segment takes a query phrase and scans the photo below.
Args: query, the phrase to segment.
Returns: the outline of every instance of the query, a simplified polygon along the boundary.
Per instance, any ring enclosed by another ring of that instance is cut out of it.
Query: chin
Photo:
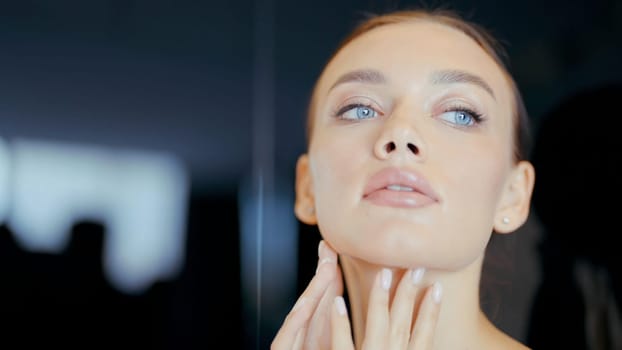
[[[385,267],[404,268],[414,268],[422,266],[428,268],[449,271],[456,271],[467,267],[484,253],[486,242],[479,243],[474,240],[465,241],[456,239],[441,229],[432,229],[427,225],[414,224],[410,223],[406,225],[398,221],[383,224],[360,222],[354,227],[348,228],[351,234],[325,237],[335,248],[339,253],[368,263]],[[344,232],[338,228],[334,228],[331,232]]]

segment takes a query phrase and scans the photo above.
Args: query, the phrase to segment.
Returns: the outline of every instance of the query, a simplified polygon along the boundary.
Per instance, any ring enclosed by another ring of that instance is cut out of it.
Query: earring
[[[508,217],[503,217],[502,222],[505,224],[509,224],[510,220]]]

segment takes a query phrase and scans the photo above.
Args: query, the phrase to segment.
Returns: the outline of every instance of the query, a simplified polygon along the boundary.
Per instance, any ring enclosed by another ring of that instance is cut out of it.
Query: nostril
[[[386,144],[385,147],[386,152],[389,153],[396,149],[396,146],[394,142],[390,142]]]
[[[408,146],[408,148],[413,154],[417,155],[419,152],[419,150],[417,146],[411,143],[408,143],[407,148]]]

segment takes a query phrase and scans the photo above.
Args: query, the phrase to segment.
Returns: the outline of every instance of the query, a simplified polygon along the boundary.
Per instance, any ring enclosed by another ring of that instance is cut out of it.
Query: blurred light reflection
[[[189,187],[188,177],[181,162],[170,154],[131,150],[122,150],[86,145],[18,139],[7,145],[0,142],[0,219],[5,218],[18,243],[23,249],[33,252],[61,253],[68,244],[72,225],[83,220],[94,220],[104,224],[106,231],[102,255],[104,271],[110,283],[123,292],[131,294],[143,292],[157,280],[173,278],[180,270],[184,257],[187,203]]]

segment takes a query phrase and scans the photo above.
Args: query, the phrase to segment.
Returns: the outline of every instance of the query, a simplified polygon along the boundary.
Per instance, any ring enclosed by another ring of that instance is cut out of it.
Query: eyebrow
[[[485,82],[482,78],[476,75],[469,73],[465,71],[457,70],[440,70],[442,71],[437,71],[432,74],[431,81],[434,84],[443,84],[462,83],[473,84],[480,87],[489,93],[494,99],[495,97],[494,93],[490,85]]]
[[[441,70],[433,72],[430,81],[434,84],[443,84],[464,83],[476,85],[488,92],[494,99],[495,97],[494,92],[488,83],[487,83],[480,77],[474,74],[460,70]],[[348,72],[339,77],[329,90],[329,91],[342,84],[354,82],[373,84],[385,84],[388,80],[382,72],[372,69],[361,69]]]
[[[353,82],[375,84],[383,84],[387,82],[387,79],[383,73],[377,70],[371,69],[362,69],[348,72],[339,77],[336,82],[332,85],[329,91],[341,84]]]

